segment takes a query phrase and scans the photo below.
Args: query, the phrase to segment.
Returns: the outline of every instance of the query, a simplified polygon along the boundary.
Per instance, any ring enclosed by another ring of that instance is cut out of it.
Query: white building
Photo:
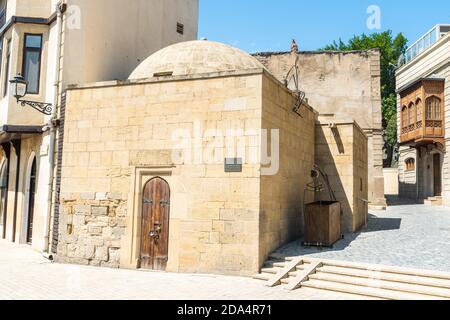
[[[156,51],[173,43],[196,39],[198,22],[198,0],[18,0],[0,0],[0,142],[1,146],[0,165],[1,178],[0,183],[0,237],[18,243],[28,243],[38,250],[46,252],[56,249],[56,242],[52,240],[57,231],[58,219],[53,219],[58,208],[60,173],[57,168],[61,160],[61,144],[57,144],[61,137],[64,118],[65,89],[73,84],[125,79],[143,60]],[[14,98],[9,81],[20,73],[28,82],[28,90],[24,100],[52,104],[50,115],[45,115],[28,105],[23,106]]]
[[[437,25],[418,40],[407,50],[404,61],[396,72],[398,100],[398,130],[400,145],[399,172],[399,188],[400,196],[415,199],[430,204],[439,204],[450,205],[450,166],[449,155],[447,151],[450,146],[450,86],[450,25]]]

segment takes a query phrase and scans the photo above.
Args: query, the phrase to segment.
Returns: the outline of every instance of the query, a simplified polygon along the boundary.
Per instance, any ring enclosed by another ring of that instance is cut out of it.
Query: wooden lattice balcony
[[[400,144],[416,145],[434,143],[443,143],[445,132],[445,128],[443,119],[445,119],[444,98],[444,79],[423,79],[400,91],[401,100],[400,123]]]

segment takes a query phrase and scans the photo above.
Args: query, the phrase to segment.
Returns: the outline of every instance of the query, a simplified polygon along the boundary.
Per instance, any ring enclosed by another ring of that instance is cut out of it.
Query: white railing
[[[404,58],[406,64],[413,60],[426,50],[435,44],[446,33],[450,31],[450,25],[437,25],[434,27],[424,35],[406,50]]]

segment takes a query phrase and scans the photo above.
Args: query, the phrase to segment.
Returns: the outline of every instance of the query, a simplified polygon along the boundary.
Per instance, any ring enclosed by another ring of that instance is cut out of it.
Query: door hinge
[[[144,204],[153,204],[153,200],[145,199],[143,201]]]
[[[161,206],[169,206],[170,205],[170,201],[168,200],[161,200],[160,203]]]

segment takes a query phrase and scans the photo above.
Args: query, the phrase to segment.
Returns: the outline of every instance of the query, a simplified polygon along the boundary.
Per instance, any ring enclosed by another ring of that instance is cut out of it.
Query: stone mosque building
[[[250,275],[258,271],[270,253],[280,246],[301,236],[304,204],[315,201],[315,194],[305,192],[311,180],[310,173],[315,163],[329,170],[333,186],[342,183],[336,193],[343,206],[343,227],[348,231],[355,231],[364,224],[367,209],[363,201],[368,195],[368,171],[367,136],[354,120],[333,123],[322,122],[317,111],[305,101],[298,105],[298,96],[275,77],[255,58],[239,50],[220,43],[205,41],[191,41],[170,46],[152,55],[133,71],[128,80],[96,83],[74,86],[67,91],[64,134],[58,254],[59,261],[114,267],[160,269],[179,272],[197,272]]]
[[[20,67],[39,53],[40,63],[24,75],[30,85],[26,99],[53,104],[53,114],[48,116],[20,106],[7,85],[4,89],[1,140],[2,144],[0,222],[2,237],[17,243],[27,243],[37,250],[54,254],[58,262],[121,268],[141,268],[172,271],[249,275],[257,273],[270,253],[279,247],[302,236],[305,204],[318,200],[329,200],[327,192],[311,193],[311,171],[316,164],[327,174],[333,194],[342,205],[342,231],[355,232],[367,221],[368,202],[383,207],[380,129],[381,120],[379,52],[321,53],[301,53],[294,46],[290,52],[251,55],[227,45],[210,41],[197,41],[198,0],[133,0],[123,8],[120,1],[105,11],[106,0],[91,1],[77,0],[35,2],[40,12],[31,14],[26,10],[28,1],[17,1],[6,1],[7,22],[2,30],[3,80],[13,79]],[[138,19],[119,32],[111,25],[124,15],[135,16],[137,12],[153,15],[159,19]],[[86,30],[95,21],[102,38],[90,37]],[[135,31],[144,29],[160,30],[145,38]],[[72,20],[78,11],[83,15],[78,29]]]

